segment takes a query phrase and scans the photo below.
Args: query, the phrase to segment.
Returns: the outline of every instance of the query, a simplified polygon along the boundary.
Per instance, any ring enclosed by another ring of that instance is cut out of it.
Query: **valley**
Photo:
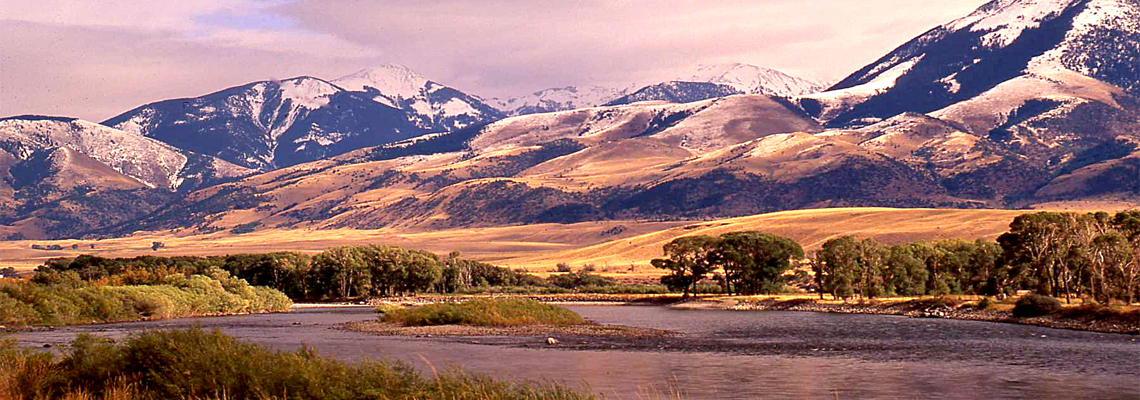
[[[615,221],[475,228],[417,230],[383,229],[270,229],[241,234],[221,232],[207,234],[189,233],[155,233],[99,240],[67,240],[7,241],[0,243],[0,267],[11,266],[28,270],[51,258],[88,254],[111,258],[151,255],[194,255],[198,256],[291,251],[315,253],[335,246],[377,244],[427,250],[440,254],[456,251],[477,260],[538,273],[550,273],[559,262],[577,266],[595,264],[603,274],[620,278],[655,277],[664,273],[648,265],[650,259],[661,257],[662,246],[675,238],[692,235],[719,235],[727,232],[751,230],[769,232],[794,239],[808,249],[816,249],[826,240],[845,235],[874,238],[888,244],[941,239],[993,239],[1007,230],[1012,219],[1028,211],[1022,210],[894,209],[884,208],[841,208],[790,211],[719,220],[659,222],[637,221]],[[59,245],[63,250],[34,250],[32,244],[44,246]],[[160,251],[151,250],[155,241],[166,244]],[[1127,209],[1128,205],[1116,204],[1104,209]],[[1066,209],[1055,205],[1054,211]]]

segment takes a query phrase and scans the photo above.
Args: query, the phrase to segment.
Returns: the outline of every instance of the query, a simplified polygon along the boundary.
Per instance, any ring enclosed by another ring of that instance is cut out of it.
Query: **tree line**
[[[368,245],[336,247],[314,255],[292,252],[201,257],[195,256],[176,256],[170,257],[148,256],[115,259],[84,255],[71,259],[53,259],[38,267],[37,273],[51,271],[75,271],[83,280],[94,281],[131,276],[131,271],[146,270],[172,271],[187,274],[196,274],[216,267],[247,281],[251,285],[273,287],[295,300],[336,299],[363,296],[384,296],[426,292],[453,293],[476,287],[499,286],[547,286],[549,282],[535,276],[488,264],[464,259],[456,251],[443,258],[429,252],[388,246]]]
[[[666,258],[652,260],[654,266],[669,271],[661,283],[688,296],[693,286],[707,279],[716,280],[728,293],[739,294],[771,293],[782,290],[788,282],[798,278],[790,272],[794,264],[802,264],[812,271],[811,288],[822,296],[826,293],[837,298],[961,294],[996,296],[1012,294],[1018,290],[1032,290],[1043,295],[1062,297],[1086,296],[1104,304],[1114,300],[1133,303],[1140,292],[1140,211],[1126,211],[1113,215],[1103,212],[1085,214],[1046,212],[1021,215],[1010,224],[1010,230],[995,241],[942,240],[885,246],[874,239],[848,236],[831,239],[806,257],[800,245],[790,239],[759,232],[734,232],[717,237],[695,236],[679,238],[663,246]]]

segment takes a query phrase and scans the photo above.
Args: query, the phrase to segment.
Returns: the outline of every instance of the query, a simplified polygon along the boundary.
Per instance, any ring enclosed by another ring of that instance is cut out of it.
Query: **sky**
[[[99,122],[143,104],[166,99],[197,96],[250,82],[307,75],[331,80],[384,62],[406,65],[431,79],[482,97],[508,97],[568,85],[620,85],[708,64],[741,62],[763,66],[817,81],[835,82],[927,30],[970,13],[986,0],[941,0],[934,2],[907,0],[637,0],[406,0],[149,0],[4,0],[0,13],[0,116],[27,114],[70,116]]]

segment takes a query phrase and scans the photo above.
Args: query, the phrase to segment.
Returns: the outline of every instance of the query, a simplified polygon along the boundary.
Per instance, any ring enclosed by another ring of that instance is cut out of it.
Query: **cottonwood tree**
[[[715,268],[709,256],[715,250],[718,240],[717,238],[703,235],[678,238],[663,246],[666,259],[655,259],[650,262],[654,267],[671,271],[668,275],[661,278],[661,282],[672,290],[682,290],[684,300],[689,297],[692,289],[696,284],[707,277]]]
[[[791,260],[804,258],[804,253],[800,245],[789,239],[770,234],[758,232],[736,232],[723,235],[718,238],[710,255],[712,265],[718,266],[724,270],[724,287],[729,293],[746,294],[771,293],[781,288],[780,279],[791,266]]]

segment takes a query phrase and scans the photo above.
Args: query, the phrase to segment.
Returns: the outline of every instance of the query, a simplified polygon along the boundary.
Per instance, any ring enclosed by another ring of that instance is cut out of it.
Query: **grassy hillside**
[[[698,234],[717,235],[732,231],[756,230],[769,232],[796,240],[810,251],[831,238],[844,235],[873,237],[887,244],[946,238],[994,238],[1006,231],[1013,218],[1028,211],[1020,210],[895,209],[887,208],[837,208],[790,211],[703,222],[675,222],[610,221],[569,224],[544,224],[504,227],[453,229],[426,231],[389,229],[371,230],[267,230],[238,235],[226,232],[203,235],[141,235],[107,240],[13,241],[0,243],[0,266],[32,267],[49,258],[93,254],[105,257],[127,257],[152,254],[165,255],[213,255],[278,251],[317,252],[334,246],[373,243],[423,249],[442,254],[458,250],[468,257],[497,264],[546,272],[562,261],[575,266],[595,263],[604,273],[608,269],[629,273],[630,263],[636,264],[635,273],[653,272],[647,261],[661,256],[661,246],[678,237]],[[32,244],[62,246],[63,250],[32,250]],[[157,252],[150,249],[156,240],[167,246]]]

